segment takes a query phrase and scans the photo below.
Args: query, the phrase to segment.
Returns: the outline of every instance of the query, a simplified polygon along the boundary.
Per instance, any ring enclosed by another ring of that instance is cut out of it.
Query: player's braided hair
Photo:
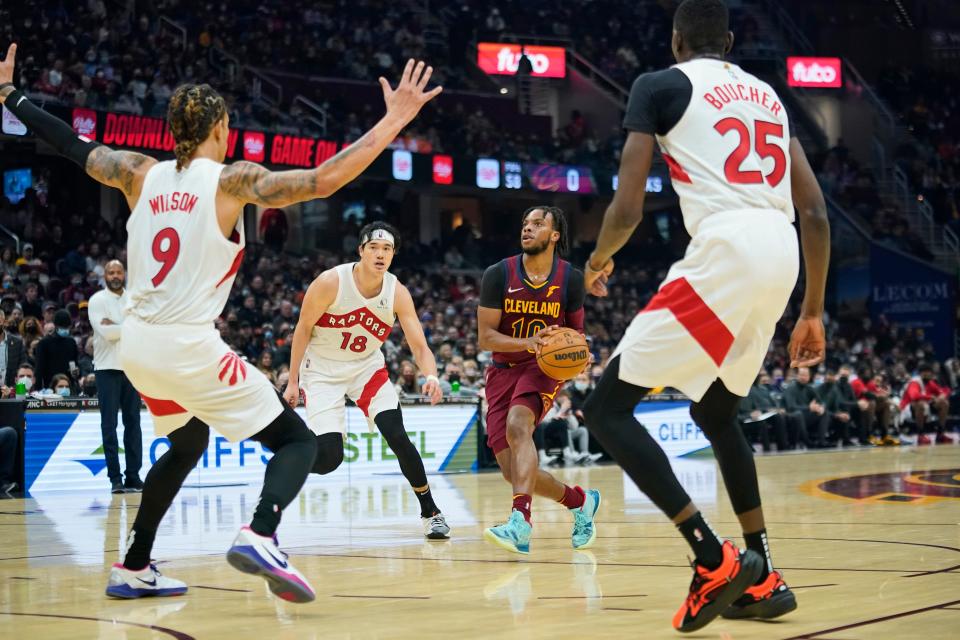
[[[167,119],[176,144],[174,149],[177,165],[178,172],[195,152],[197,148],[210,134],[213,127],[226,113],[226,105],[224,100],[209,84],[186,84],[178,87],[171,97],[168,109]]]
[[[556,251],[561,256],[566,255],[569,246],[568,231],[568,225],[563,210],[559,207],[539,205],[528,208],[524,211],[522,217],[522,221],[525,222],[528,215],[536,210],[541,210],[545,217],[549,214],[553,221],[553,228],[559,233],[560,237],[556,244]]]

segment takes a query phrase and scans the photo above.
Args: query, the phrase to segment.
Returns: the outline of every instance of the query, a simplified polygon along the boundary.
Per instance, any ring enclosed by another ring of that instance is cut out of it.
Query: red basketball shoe
[[[674,628],[681,632],[690,632],[700,629],[721,614],[751,586],[762,572],[763,560],[759,554],[749,550],[740,551],[731,541],[723,541],[723,560],[720,566],[712,571],[696,563],[692,563],[694,574],[688,595],[684,603],[674,616],[673,623]]]
[[[732,619],[752,618],[773,619],[797,609],[796,597],[782,579],[782,575],[774,570],[762,583],[754,585],[747,589],[744,594],[726,609],[722,614],[723,618]]]

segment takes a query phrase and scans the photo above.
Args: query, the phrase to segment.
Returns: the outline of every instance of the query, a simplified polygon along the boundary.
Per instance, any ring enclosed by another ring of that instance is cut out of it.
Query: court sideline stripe
[[[197,640],[194,637],[185,633],[169,628],[114,619],[79,616],[56,614],[45,614],[13,612],[0,612],[0,615],[34,617],[79,620],[101,622],[112,624],[122,624],[164,633],[177,640]]]
[[[947,608],[953,605],[960,604],[960,600],[957,600],[885,616],[820,631],[812,632],[784,639],[787,640],[814,640],[817,636],[879,623],[891,620],[914,615],[934,610]]]

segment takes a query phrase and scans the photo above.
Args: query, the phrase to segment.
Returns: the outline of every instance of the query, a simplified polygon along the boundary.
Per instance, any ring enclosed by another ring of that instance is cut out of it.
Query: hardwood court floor
[[[568,482],[597,487],[603,492],[598,541],[591,551],[575,552],[569,547],[570,517],[561,507],[539,499],[534,502],[535,533],[529,558],[509,555],[481,541],[482,528],[505,518],[510,504],[510,489],[493,473],[430,477],[437,499],[455,529],[451,542],[423,541],[415,501],[399,475],[335,484],[315,477],[285,515],[280,541],[317,590],[317,601],[308,605],[292,605],[272,598],[261,581],[234,571],[221,558],[239,526],[248,519],[256,499],[256,487],[184,488],[161,527],[155,552],[163,571],[187,581],[191,590],[185,597],[118,602],[103,597],[108,565],[116,559],[140,496],[50,495],[0,502],[0,637],[31,640],[99,638],[255,638],[678,638],[669,623],[688,586],[687,548],[674,529],[613,466],[557,471]],[[960,446],[825,452],[757,458],[774,559],[799,598],[800,609],[776,623],[719,620],[691,637],[732,639],[813,638],[818,640],[958,638],[960,621]],[[740,535],[713,460],[678,464],[681,478],[721,535]],[[824,484],[827,478],[866,476]]]

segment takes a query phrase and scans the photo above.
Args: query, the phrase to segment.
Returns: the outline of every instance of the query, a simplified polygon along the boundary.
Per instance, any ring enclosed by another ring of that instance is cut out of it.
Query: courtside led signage
[[[413,173],[413,161],[411,152],[406,150],[394,150],[392,156],[392,174],[394,179],[408,181],[412,179]]]
[[[72,114],[72,120],[73,130],[79,135],[91,140],[96,140],[97,134],[97,114],[94,110],[82,108],[74,108]]]
[[[433,179],[434,183],[447,185],[453,183],[453,158],[448,155],[433,155]]]
[[[507,44],[501,43],[482,43],[478,43],[478,55],[477,64],[486,73],[496,75],[516,75],[522,51],[529,58],[532,66],[532,76],[536,77],[557,78],[562,78],[566,76],[565,61],[565,49],[561,47]]]
[[[514,161],[503,161],[504,186],[508,189],[522,189],[522,166],[520,162]]]
[[[787,81],[789,86],[828,88],[838,88],[842,86],[842,64],[840,58],[809,57],[787,57]]]
[[[596,193],[592,172],[589,168],[581,166],[540,164],[527,163],[525,167],[530,185],[536,190],[553,192],[591,194]]]
[[[476,181],[477,187],[489,189],[497,189],[500,185],[500,163],[495,159],[481,158],[477,160],[476,169]]]

